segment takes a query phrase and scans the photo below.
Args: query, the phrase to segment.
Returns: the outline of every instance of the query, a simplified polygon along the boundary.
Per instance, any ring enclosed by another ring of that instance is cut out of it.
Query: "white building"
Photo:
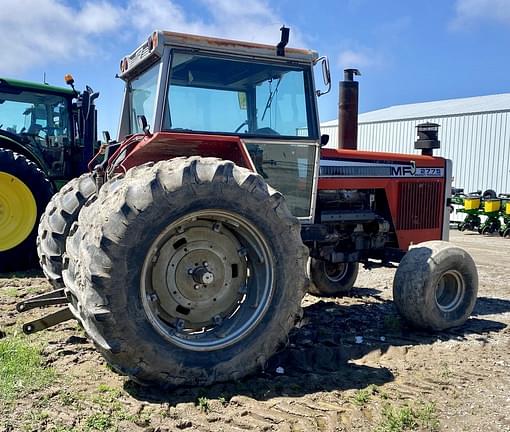
[[[413,148],[416,137],[416,125],[426,122],[431,122],[440,124],[439,135],[441,149],[433,153],[453,160],[454,187],[463,187],[466,192],[478,190],[494,189],[497,193],[510,191],[510,93],[503,94],[421,103],[395,106],[366,113],[359,115],[358,146],[359,150],[369,150],[402,153],[420,153]],[[321,123],[321,131],[330,135],[330,140],[327,147],[337,147],[337,120]]]

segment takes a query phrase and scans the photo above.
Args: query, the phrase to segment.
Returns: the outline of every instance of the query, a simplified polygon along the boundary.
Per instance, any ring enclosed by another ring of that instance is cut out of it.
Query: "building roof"
[[[433,118],[458,115],[493,112],[510,111],[510,93],[474,97],[453,99],[411,104],[399,105],[359,114],[359,123],[371,123],[409,119]],[[337,126],[337,119],[321,123],[321,126]]]

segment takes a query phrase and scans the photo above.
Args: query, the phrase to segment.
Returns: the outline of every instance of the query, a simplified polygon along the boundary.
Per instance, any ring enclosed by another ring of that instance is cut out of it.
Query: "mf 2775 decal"
[[[321,159],[320,164],[320,177],[430,177],[437,178],[444,177],[444,168],[440,167],[416,167],[414,160],[407,164],[371,162],[366,162],[335,159]]]

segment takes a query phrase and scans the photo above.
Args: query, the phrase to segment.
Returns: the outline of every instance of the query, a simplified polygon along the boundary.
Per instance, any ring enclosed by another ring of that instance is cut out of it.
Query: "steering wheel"
[[[280,135],[278,132],[273,129],[269,127],[264,127],[255,130],[254,133],[262,135]]]
[[[234,133],[238,133],[239,131],[243,126],[248,125],[248,120],[246,120],[238,126],[235,130]]]

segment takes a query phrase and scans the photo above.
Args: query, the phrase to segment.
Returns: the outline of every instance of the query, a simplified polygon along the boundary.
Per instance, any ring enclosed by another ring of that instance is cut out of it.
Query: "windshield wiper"
[[[266,114],[267,110],[271,107],[272,101],[278,90],[278,88],[282,79],[282,77],[281,77],[277,79],[279,80],[278,81],[274,90],[274,91],[269,90],[269,94],[263,114],[261,118],[261,121],[263,121]],[[271,83],[271,81],[268,82]]]

